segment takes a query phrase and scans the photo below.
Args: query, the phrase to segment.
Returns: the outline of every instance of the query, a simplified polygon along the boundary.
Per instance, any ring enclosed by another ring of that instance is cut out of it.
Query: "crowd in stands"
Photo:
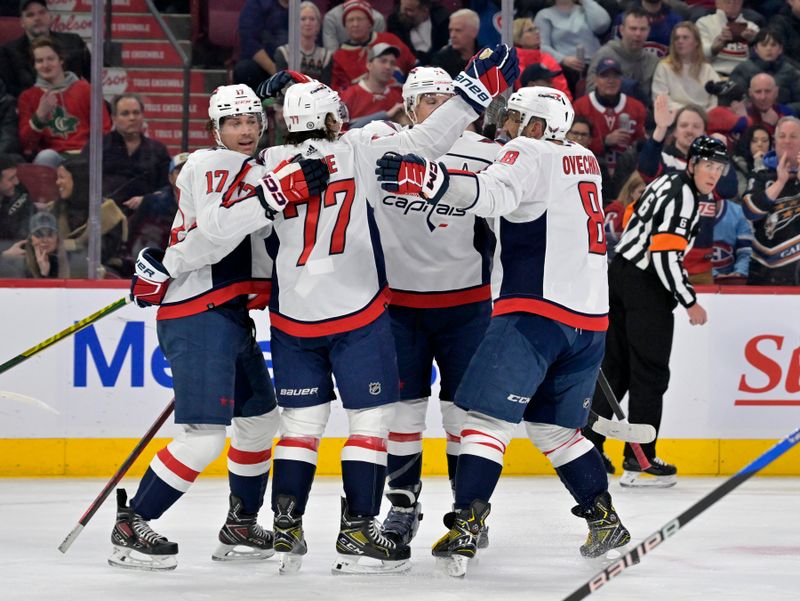
[[[521,73],[517,86],[544,85],[560,89],[572,97],[577,117],[567,138],[594,151],[603,168],[609,255],[644,187],[662,173],[685,169],[688,144],[703,132],[725,141],[733,161],[703,209],[701,232],[685,263],[695,284],[800,285],[800,119],[800,0],[517,0],[514,4],[513,42],[519,53]],[[20,2],[23,36],[0,49],[0,277],[78,277],[85,275],[89,93],[89,53],[77,35],[50,31],[52,19],[44,0]],[[345,0],[317,0],[300,2],[300,71],[334,87],[348,106],[353,128],[380,118],[408,125],[401,94],[402,82],[415,65],[439,66],[454,77],[480,48],[498,43],[500,0]],[[164,246],[176,205],[174,183],[186,155],[170,158],[164,145],[147,135],[143,101],[132,93],[110,99],[103,125],[103,264],[110,275],[128,276],[131,257],[145,245]],[[241,12],[233,81],[254,86],[289,64],[287,0],[246,0]],[[17,168],[30,163],[57,168],[58,197],[47,202],[28,194],[17,178]],[[477,123],[474,129],[501,142],[507,140],[513,123]]]

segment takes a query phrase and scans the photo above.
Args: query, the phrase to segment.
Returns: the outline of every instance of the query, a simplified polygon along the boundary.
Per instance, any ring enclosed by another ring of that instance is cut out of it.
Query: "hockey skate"
[[[177,567],[176,556],[178,552],[178,544],[168,540],[151,529],[147,521],[127,506],[127,495],[125,489],[117,489],[117,520],[111,535],[111,541],[114,547],[111,555],[108,559],[109,565],[127,569],[135,569],[151,571],[161,571],[172,570]]]
[[[437,569],[451,577],[465,577],[470,559],[475,557],[478,547],[478,538],[485,527],[485,521],[490,511],[490,503],[477,499],[471,503],[470,507],[446,514],[444,518],[444,524],[450,530],[436,542],[432,549],[432,554],[436,557]]]
[[[665,488],[673,486],[677,483],[677,468],[673,465],[667,463],[657,457],[650,458],[651,467],[646,470],[642,470],[635,458],[630,458],[626,457],[623,463],[624,472],[619,481],[620,485],[624,487],[635,488]]]
[[[392,488],[385,495],[392,505],[383,524],[382,530],[384,535],[400,545],[408,545],[416,534],[423,516],[421,512],[421,504],[418,500],[421,489],[421,482],[411,486]]]
[[[219,532],[218,538],[220,543],[212,555],[212,560],[219,561],[261,561],[274,555],[272,532],[263,529],[257,522],[257,514],[248,514],[244,513],[242,502],[239,498],[231,494],[229,498],[229,509],[225,524]]]
[[[627,544],[630,540],[630,533],[622,524],[612,505],[611,498],[608,492],[603,492],[595,498],[593,505],[590,509],[583,509],[579,506],[572,507],[572,513],[576,516],[586,519],[590,530],[585,543],[580,547],[580,552],[584,557],[595,558],[605,555],[611,551]]]
[[[280,559],[279,573],[284,574],[295,573],[301,568],[302,558],[307,552],[307,547],[302,526],[302,516],[295,513],[296,501],[295,497],[287,495],[278,495],[276,503],[276,512],[274,520],[274,548]]]
[[[342,498],[341,529],[335,545],[339,556],[332,566],[332,574],[367,574],[404,573],[410,569],[410,548],[406,545],[399,545],[384,535],[377,520],[370,516],[363,517],[351,516],[348,511],[346,499]]]

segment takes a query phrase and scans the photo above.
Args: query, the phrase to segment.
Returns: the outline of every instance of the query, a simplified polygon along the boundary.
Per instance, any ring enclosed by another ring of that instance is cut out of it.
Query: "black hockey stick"
[[[68,327],[38,344],[30,348],[0,365],[0,374],[30,358],[34,355],[60,341],[128,304],[132,300],[129,295],[116,301]]]
[[[627,419],[602,369],[598,371],[598,381],[610,407],[619,421],[622,422]],[[631,442],[630,445],[639,465],[643,471],[651,467],[650,463],[639,444]]]
[[[114,487],[119,483],[136,460],[174,410],[174,397],[155,421],[117,471],[108,482],[80,519],[77,524],[58,547],[59,551],[65,553],[79,536],[83,529],[110,494]]]
[[[583,599],[603,586],[626,569],[640,562],[642,557],[670,537],[704,511],[800,442],[800,427],[784,438],[748,465],[732,476],[674,519],[644,539],[640,544],[603,570],[564,599],[564,601],[575,601]]]

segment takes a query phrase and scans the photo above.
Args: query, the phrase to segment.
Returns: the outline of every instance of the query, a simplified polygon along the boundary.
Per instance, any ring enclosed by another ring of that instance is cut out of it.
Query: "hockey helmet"
[[[727,166],[729,163],[727,148],[724,142],[716,138],[706,135],[701,135],[694,139],[687,153],[687,162],[692,163],[702,160],[706,160],[721,163]]]
[[[300,132],[316,130],[325,130],[327,116],[331,115],[340,127],[349,120],[349,114],[346,106],[341,100],[338,93],[319,81],[313,80],[309,82],[296,83],[286,88],[283,106],[283,117],[289,132]]]
[[[438,67],[416,67],[410,72],[402,89],[405,111],[409,118],[414,122],[417,122],[412,113],[416,109],[419,97],[424,94],[441,94],[454,95],[453,80],[447,72]]]
[[[261,101],[249,86],[242,84],[218,86],[210,96],[208,113],[213,125],[214,136],[218,145],[224,146],[221,141],[219,132],[222,119],[226,117],[250,114],[254,114],[259,118],[260,126],[260,137],[266,128],[266,119]]]
[[[563,140],[570,128],[574,118],[574,111],[570,101],[562,91],[554,88],[542,86],[523,87],[511,95],[509,99],[507,109],[519,112],[521,117],[521,129],[527,126],[533,117],[543,119],[545,123],[544,139]]]

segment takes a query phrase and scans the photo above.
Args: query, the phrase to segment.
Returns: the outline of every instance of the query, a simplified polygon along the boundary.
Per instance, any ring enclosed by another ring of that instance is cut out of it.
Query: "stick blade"
[[[652,425],[646,424],[630,423],[614,421],[599,417],[596,422],[592,425],[592,429],[596,432],[612,439],[620,440],[631,443],[643,444],[651,442],[656,439],[656,430]]]
[[[58,547],[59,551],[65,554],[80,534],[85,526],[79,523],[65,538],[62,542]]]

